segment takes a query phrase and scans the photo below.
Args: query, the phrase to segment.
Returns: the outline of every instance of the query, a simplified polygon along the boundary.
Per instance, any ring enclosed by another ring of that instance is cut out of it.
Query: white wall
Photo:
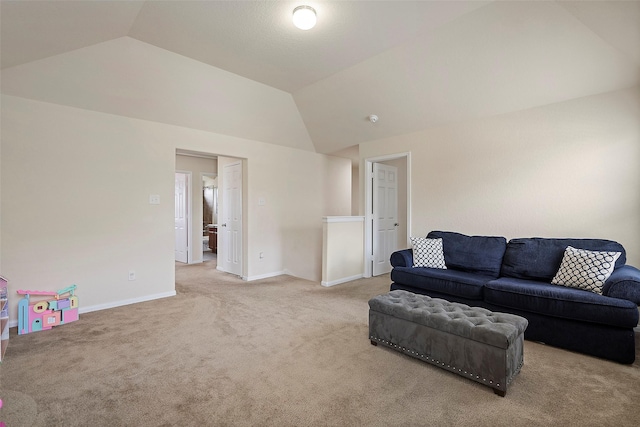
[[[182,126],[307,150],[315,151],[291,94],[132,38],[123,37],[2,70],[2,93],[5,94],[123,116]]]
[[[588,97],[490,118],[428,129],[420,132],[360,144],[361,166],[362,159],[402,152],[412,152],[411,178],[412,182],[412,235],[421,236],[434,229],[457,231],[467,234],[501,235],[508,238],[525,237],[590,237],[617,240],[625,246],[629,264],[640,267],[640,130],[640,89],[636,88]]]
[[[10,280],[10,296],[18,289],[55,290],[77,283],[80,308],[105,306],[117,302],[174,294],[173,240],[173,198],[175,151],[161,148],[150,127],[120,117],[3,96],[2,101],[2,171],[3,191],[2,240],[3,272]],[[160,195],[160,205],[149,205],[150,194]],[[16,297],[10,306],[12,319],[16,318]],[[134,269],[138,280],[128,281],[128,273]]]
[[[351,192],[351,214],[355,216],[359,215],[360,203],[360,181],[359,168],[357,164],[352,167],[352,174],[351,179],[352,183]]]
[[[217,159],[213,159],[182,155],[176,155],[175,159],[176,163],[175,167],[176,171],[192,172],[191,177],[192,181],[191,186],[191,201],[190,205],[192,210],[192,234],[191,238],[192,244],[192,262],[197,263],[202,262],[202,249],[201,251],[203,236],[203,190],[202,173],[217,173]]]
[[[2,156],[1,160],[2,198],[2,274],[10,278],[10,294],[19,289],[57,289],[76,283],[81,307],[101,308],[126,301],[169,295],[174,292],[174,238],[173,199],[176,148],[245,158],[247,210],[246,276],[250,278],[272,275],[283,271],[319,282],[321,276],[322,216],[350,213],[350,179],[350,161],[301,150],[197,130],[2,95]],[[161,205],[149,205],[149,194],[160,194]],[[135,269],[138,279],[131,283],[127,278],[130,269]],[[266,196],[266,206],[258,206],[257,197]],[[265,260],[259,261],[259,251],[266,252]],[[16,303],[14,298],[11,309],[14,320]]]
[[[322,286],[331,286],[360,278],[364,275],[364,217],[355,216],[343,217],[330,216],[323,218],[323,248],[322,271]]]
[[[321,155],[301,151],[283,150],[278,147],[273,147],[273,153],[282,153],[277,161],[270,161],[266,153],[256,152],[248,162],[249,180],[253,183],[249,191],[248,205],[250,215],[254,213],[256,220],[249,224],[248,232],[255,238],[249,244],[249,259],[259,261],[249,272],[249,278],[261,275],[255,271],[276,271],[277,266],[281,266],[286,273],[312,280],[318,280],[321,276],[321,257],[309,254],[309,248],[322,248],[322,217],[332,215],[349,215],[351,206],[350,189],[351,164],[349,159]],[[265,206],[257,205],[260,198],[265,199]],[[264,252],[264,259],[259,259],[259,252]]]

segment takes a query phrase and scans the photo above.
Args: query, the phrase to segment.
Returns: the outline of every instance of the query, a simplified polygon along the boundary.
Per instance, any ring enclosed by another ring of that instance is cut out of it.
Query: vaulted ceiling
[[[126,36],[291,94],[311,143],[300,147],[328,154],[371,140],[417,131],[431,126],[485,117],[639,85],[640,73],[640,1],[307,1],[318,13],[318,25],[310,31],[297,30],[291,23],[291,11],[302,1],[1,1],[1,65],[4,75],[27,64]],[[372,113],[381,119],[373,125],[366,119]]]

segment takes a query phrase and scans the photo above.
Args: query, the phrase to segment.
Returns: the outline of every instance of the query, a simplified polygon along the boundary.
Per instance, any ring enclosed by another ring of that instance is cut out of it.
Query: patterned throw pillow
[[[410,237],[413,251],[413,267],[425,267],[442,269],[446,269],[443,248],[442,238],[433,239],[417,237]]]
[[[621,252],[602,252],[579,249],[569,246],[565,250],[563,258],[559,269],[551,282],[553,284],[576,288],[593,292],[601,295],[604,284],[613,272],[616,260],[620,257]]]

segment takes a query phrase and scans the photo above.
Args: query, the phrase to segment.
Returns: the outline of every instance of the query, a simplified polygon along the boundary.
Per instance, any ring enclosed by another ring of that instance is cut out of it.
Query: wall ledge
[[[326,216],[328,217],[323,217],[323,223],[345,222],[364,222],[364,216]]]

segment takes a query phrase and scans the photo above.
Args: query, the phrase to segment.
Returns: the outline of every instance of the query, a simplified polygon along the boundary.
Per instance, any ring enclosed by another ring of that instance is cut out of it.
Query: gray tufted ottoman
[[[523,338],[528,322],[525,318],[516,315],[492,312],[484,308],[474,307],[400,290],[395,290],[386,294],[374,297],[369,302],[369,333],[371,342],[374,346],[379,343],[397,350],[493,388],[495,393],[504,396],[508,386],[523,366]]]

